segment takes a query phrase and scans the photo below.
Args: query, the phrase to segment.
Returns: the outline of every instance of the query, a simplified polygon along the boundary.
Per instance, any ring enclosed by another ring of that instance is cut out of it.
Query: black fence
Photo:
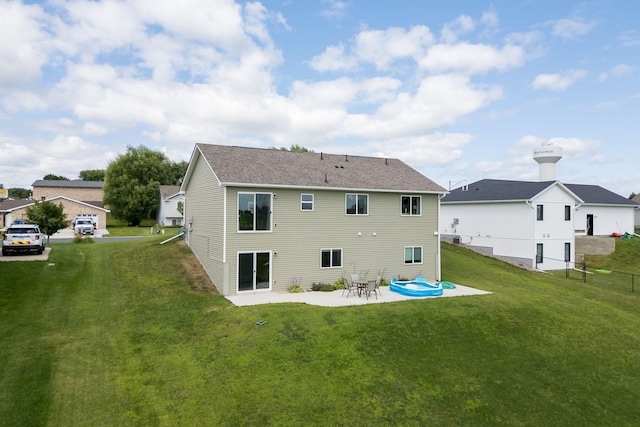
[[[571,262],[566,262],[565,274],[568,279],[580,280],[593,285],[606,287],[612,289],[628,292],[635,293],[635,287],[637,279],[640,274],[604,268],[595,265],[591,265],[586,262],[576,264]]]

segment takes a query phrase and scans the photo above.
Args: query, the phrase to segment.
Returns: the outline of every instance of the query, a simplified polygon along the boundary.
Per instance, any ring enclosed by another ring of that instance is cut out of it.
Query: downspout
[[[537,254],[536,249],[537,247],[534,233],[535,231],[535,223],[533,219],[529,222],[531,222],[530,233],[532,245],[530,248],[530,254],[532,262],[532,267],[536,270],[538,270],[537,265]],[[524,202],[535,212],[535,208],[533,205],[531,199]]]
[[[436,266],[436,278],[437,282],[442,280],[441,273],[441,239],[439,231],[441,212],[441,207],[440,200],[447,194],[439,194],[437,201],[437,230],[433,233],[437,237]]]

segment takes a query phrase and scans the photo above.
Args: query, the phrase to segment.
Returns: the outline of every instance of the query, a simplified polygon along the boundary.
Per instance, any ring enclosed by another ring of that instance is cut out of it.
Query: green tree
[[[283,151],[302,152],[314,152],[314,151],[302,146],[300,146],[297,144],[293,144],[289,147],[291,148],[282,147],[278,148],[273,147],[271,148]]]
[[[55,175],[56,174],[48,174],[43,177],[43,180],[58,180],[69,181],[69,179],[67,177]]]
[[[80,171],[79,176],[82,180],[87,181],[94,181],[101,182],[105,180],[105,170],[101,169],[96,169],[94,170],[84,170]]]
[[[57,205],[49,201],[45,201],[41,202],[38,202],[33,206],[28,207],[26,211],[27,217],[30,222],[38,225],[40,229],[47,237],[47,244],[50,236],[56,233],[56,232],[69,226],[70,222],[71,221],[65,220],[64,207],[61,203]]]
[[[30,197],[32,193],[31,190],[26,189],[22,188],[10,188],[9,190],[8,188],[8,193],[9,197],[16,199],[25,199]]]
[[[152,150],[142,145],[138,147],[128,146],[125,154],[120,155],[108,165],[105,173],[104,196],[104,202],[110,209],[115,218],[124,221],[133,226],[139,226],[142,219],[150,218],[153,211],[157,208],[158,200],[158,185],[172,185],[172,164],[162,152]]]
[[[184,161],[180,161],[182,162],[172,163],[171,166],[170,178],[171,182],[167,185],[181,185],[184,177],[186,173],[188,166],[188,162]]]
[[[635,198],[637,195],[635,192],[632,192],[628,198],[631,199]]]

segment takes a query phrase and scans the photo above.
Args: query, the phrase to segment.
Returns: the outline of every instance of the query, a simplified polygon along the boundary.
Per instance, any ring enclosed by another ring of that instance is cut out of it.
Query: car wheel
[[[37,251],[37,254],[40,255],[43,253],[44,248],[41,246],[40,246]]]
[[[8,251],[3,248],[2,251],[2,256],[8,256]]]

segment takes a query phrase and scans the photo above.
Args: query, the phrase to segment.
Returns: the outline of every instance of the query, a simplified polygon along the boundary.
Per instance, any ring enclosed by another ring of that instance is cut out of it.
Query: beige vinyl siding
[[[184,220],[190,246],[220,293],[227,294],[229,289],[225,289],[227,269],[224,263],[223,245],[224,231],[223,227],[224,187],[219,186],[215,176],[203,158],[199,157],[196,164],[189,184],[185,191],[185,209]],[[190,233],[188,221],[189,217],[193,219]]]
[[[416,194],[422,196],[422,216],[401,216],[401,196],[406,193],[356,192],[369,195],[368,215],[345,215],[345,191],[296,189],[262,189],[229,187],[227,200],[228,253],[230,292],[235,295],[237,286],[237,253],[245,251],[273,251],[278,253],[272,257],[272,291],[286,291],[295,276],[302,278],[302,286],[309,289],[314,282],[332,283],[341,277],[355,272],[364,278],[375,278],[378,274],[387,279],[400,276],[411,277],[421,275],[430,280],[436,280],[438,272],[438,236],[434,236],[438,222],[438,195]],[[237,233],[237,192],[270,192],[277,195],[272,204],[273,223],[271,232]],[[322,269],[320,259],[322,249],[342,249],[342,267]],[[423,264],[404,265],[404,246],[423,246]],[[304,194],[314,194],[314,211],[300,211],[300,195]]]

